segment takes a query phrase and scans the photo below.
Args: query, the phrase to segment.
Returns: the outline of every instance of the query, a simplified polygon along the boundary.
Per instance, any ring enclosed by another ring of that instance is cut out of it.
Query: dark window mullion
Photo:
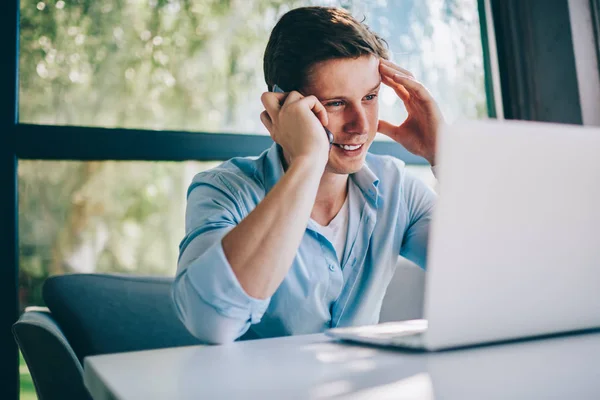
[[[22,159],[69,160],[141,160],[148,161],[223,160],[239,156],[256,156],[273,144],[269,136],[259,135],[195,132],[161,131],[62,126],[50,126],[19,124],[17,128],[17,156]],[[414,156],[395,143],[387,142],[374,142],[371,148],[372,153],[392,155],[410,164],[427,164],[424,159]]]
[[[594,33],[596,53],[599,67],[600,69],[600,0],[590,0],[590,5],[591,15]]]
[[[10,0],[3,3],[0,15],[0,53],[3,61],[0,65],[0,131],[0,192],[2,196],[0,203],[0,220],[2,224],[0,232],[0,375],[2,384],[0,388],[0,399],[18,399],[19,387],[18,348],[12,334],[11,327],[18,317],[18,287],[17,202],[15,138],[15,125],[17,120],[18,88],[18,40],[19,0]]]
[[[17,154],[20,159],[71,160],[134,160],[157,161],[210,160],[221,160],[236,156],[257,155],[270,146],[272,142],[269,136],[254,135],[195,132],[161,131],[109,128],[62,126],[53,126],[18,124],[17,129]]]

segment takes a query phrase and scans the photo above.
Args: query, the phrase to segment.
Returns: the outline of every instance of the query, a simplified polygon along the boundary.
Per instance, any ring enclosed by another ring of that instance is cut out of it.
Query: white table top
[[[321,399],[329,398],[372,399],[600,399],[600,332],[428,354],[343,344],[334,341],[321,334],[239,342],[221,346],[196,346],[88,357],[84,362],[84,383],[95,400],[112,399],[132,400],[143,399]]]

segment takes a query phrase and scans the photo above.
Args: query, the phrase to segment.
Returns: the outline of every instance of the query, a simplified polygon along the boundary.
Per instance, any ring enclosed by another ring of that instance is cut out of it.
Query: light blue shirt
[[[188,190],[186,216],[186,234],[180,245],[178,268],[172,291],[173,299],[178,316],[192,334],[207,343],[224,343],[236,340],[250,330],[253,336],[264,337],[316,333],[331,327],[373,324],[378,322],[383,299],[400,254],[425,268],[429,225],[436,195],[423,182],[407,173],[403,162],[392,157],[368,154],[363,168],[349,177],[349,221],[345,250],[340,264],[333,244],[320,234],[318,226],[310,219],[294,260],[285,278],[273,296],[267,299],[252,298],[242,288],[225,257],[221,241],[223,237],[250,213],[281,178],[284,173],[280,157],[280,147],[275,144],[257,158],[234,158],[213,169],[196,175]]]

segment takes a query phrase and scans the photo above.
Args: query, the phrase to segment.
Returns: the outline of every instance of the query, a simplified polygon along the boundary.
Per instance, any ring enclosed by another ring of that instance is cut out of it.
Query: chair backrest
[[[46,280],[43,289],[43,299],[71,345],[80,362],[87,356],[92,355],[200,344],[198,340],[190,334],[177,317],[171,299],[171,290],[172,278],[95,274],[72,274],[52,277]]]
[[[177,317],[171,298],[172,278],[98,274],[72,274],[52,277],[46,280],[43,287],[43,298],[50,311],[26,311],[13,326],[13,332],[30,371],[40,400],[69,399],[80,400],[91,400],[84,385],[82,365],[85,356],[201,344],[199,340],[191,335]],[[239,340],[256,339],[254,332],[250,331]]]
[[[413,263],[406,259],[400,257],[397,264],[395,272],[384,297],[380,314],[379,322],[385,322],[406,320],[423,318],[423,309],[425,286],[425,271]]]
[[[39,311],[26,311],[13,326],[13,333],[30,371],[39,400],[60,400],[64,399],[83,400],[92,400],[84,386],[82,378],[82,367],[62,331],[48,311]]]

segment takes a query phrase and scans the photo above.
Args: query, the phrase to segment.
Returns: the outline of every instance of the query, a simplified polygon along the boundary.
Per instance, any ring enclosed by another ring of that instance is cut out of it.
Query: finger
[[[285,101],[286,104],[291,104],[304,98],[304,96],[300,93],[297,91],[292,91],[287,94],[287,97]]]
[[[281,104],[279,103],[285,100],[288,95],[288,93],[272,92],[264,92],[261,96],[261,100],[264,106],[266,101],[270,104],[275,105]]]
[[[414,76],[408,75],[398,70],[380,63],[380,67],[379,70],[382,75],[383,76],[387,76],[393,79],[394,75],[398,74],[406,76],[410,78],[415,79]]]
[[[401,99],[404,103],[408,102],[410,99],[410,94],[406,89],[405,87],[397,83],[391,78],[386,76],[382,76],[382,82],[393,89],[395,92]]]
[[[382,75],[382,77],[388,79],[386,82],[392,81],[394,84],[403,86],[407,90],[409,94],[421,99],[426,100],[432,100],[431,96],[427,89],[419,82],[413,78],[402,74],[395,73],[392,75]]]
[[[384,120],[379,120],[378,125],[377,131],[389,137],[394,138],[397,127],[394,125]]]
[[[283,106],[289,95],[289,93],[274,92],[277,95],[280,108],[282,106]]]
[[[414,95],[421,100],[432,101],[433,98],[427,89],[419,82],[412,78],[399,74],[395,74],[392,79],[395,82],[405,87],[408,92],[412,95]]]
[[[273,123],[267,112],[268,111],[263,111],[260,115],[260,119],[263,124],[269,132],[270,134],[272,131],[272,129]]]
[[[399,72],[414,78],[414,74],[411,72],[399,66],[388,60],[382,59],[380,59],[380,65],[382,65],[395,70]]]
[[[261,96],[261,101],[263,104],[272,122],[276,116],[281,108],[280,101],[285,98],[285,93],[264,92]]]
[[[327,112],[325,108],[322,103],[318,100],[316,96],[308,96],[301,100],[306,102],[310,108],[317,117],[323,126],[326,126],[328,123],[328,117]]]
[[[379,120],[378,125],[378,132],[383,134],[391,138],[396,142],[404,146],[410,143],[410,140],[408,134],[410,133],[405,129],[403,129],[403,126],[396,126],[384,120]]]

